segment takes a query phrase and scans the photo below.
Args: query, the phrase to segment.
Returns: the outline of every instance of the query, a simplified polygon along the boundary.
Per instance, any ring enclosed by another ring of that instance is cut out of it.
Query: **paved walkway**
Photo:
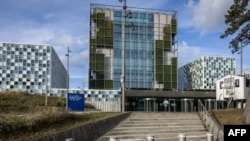
[[[156,141],[179,141],[178,135],[181,133],[185,133],[187,141],[206,141],[206,131],[197,113],[166,112],[158,113],[135,112],[133,112],[128,118],[106,134],[96,141],[109,141],[110,137],[115,137],[119,138],[119,141],[147,141],[147,136],[153,135]]]

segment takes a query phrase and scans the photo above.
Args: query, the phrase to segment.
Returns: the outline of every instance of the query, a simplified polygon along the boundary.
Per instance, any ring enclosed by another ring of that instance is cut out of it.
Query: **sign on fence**
[[[84,111],[84,94],[80,94],[68,93],[67,97],[68,103],[68,108],[69,110],[78,111]]]

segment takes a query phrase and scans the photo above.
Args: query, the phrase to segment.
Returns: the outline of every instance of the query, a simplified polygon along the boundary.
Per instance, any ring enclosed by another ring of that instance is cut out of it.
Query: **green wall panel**
[[[90,70],[96,70],[96,62],[91,62],[90,60]]]
[[[113,80],[105,80],[105,89],[113,89]]]
[[[104,80],[104,71],[96,71],[96,79],[99,80]]]
[[[104,80],[96,80],[96,88],[99,89],[104,89]]]
[[[172,82],[172,87],[173,89],[177,89],[177,82]]]
[[[156,56],[159,57],[163,57],[163,50],[160,48],[156,48]]]
[[[163,48],[163,40],[155,40],[155,47],[158,48]]]
[[[89,87],[90,89],[94,89],[96,86],[96,80],[90,80],[89,83]]]
[[[104,71],[104,62],[96,62],[96,70],[100,71]]]
[[[164,88],[167,89],[171,89],[172,87],[172,83],[170,82],[164,82]]]
[[[156,81],[161,82],[163,82],[163,73],[156,73]]]
[[[171,74],[169,73],[164,73],[164,82],[171,82]]]
[[[157,57],[156,60],[156,65],[163,65],[163,57]]]
[[[156,65],[156,73],[163,73],[163,66],[161,65]]]

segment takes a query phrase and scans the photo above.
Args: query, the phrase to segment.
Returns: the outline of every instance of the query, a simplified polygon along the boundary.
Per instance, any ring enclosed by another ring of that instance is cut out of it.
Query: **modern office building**
[[[243,75],[246,77],[244,78],[250,79],[250,70],[247,70],[243,72]]]
[[[226,76],[229,75],[235,75],[236,69],[236,65],[235,58],[228,57],[214,56],[202,56],[202,57],[198,59],[179,68],[178,69],[178,89],[181,90],[215,90],[216,88],[216,80]]]
[[[25,44],[13,43],[0,43],[0,92],[9,91],[25,91],[29,93],[40,94],[45,94],[46,92],[50,92],[51,88],[67,88],[67,77],[68,73],[60,60],[52,46],[46,45]]]
[[[159,89],[172,90],[177,88],[177,11],[172,11],[154,10],[150,9],[134,8],[127,7],[125,30],[125,39],[122,39],[122,31],[123,11],[122,7],[92,4],[90,6],[90,25],[89,64],[89,89],[121,89],[121,80],[123,60],[122,59],[122,42],[125,41],[125,89]]]

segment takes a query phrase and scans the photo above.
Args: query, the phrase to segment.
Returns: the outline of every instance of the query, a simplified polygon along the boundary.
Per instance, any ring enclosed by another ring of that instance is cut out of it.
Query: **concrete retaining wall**
[[[65,139],[70,138],[74,138],[75,141],[93,141],[97,139],[113,128],[122,121],[127,118],[130,114],[131,113],[123,113],[123,114],[113,117],[97,121],[97,122],[86,124],[82,126],[77,127],[62,131],[56,133],[41,137],[33,139],[31,140],[34,141],[65,141]]]

